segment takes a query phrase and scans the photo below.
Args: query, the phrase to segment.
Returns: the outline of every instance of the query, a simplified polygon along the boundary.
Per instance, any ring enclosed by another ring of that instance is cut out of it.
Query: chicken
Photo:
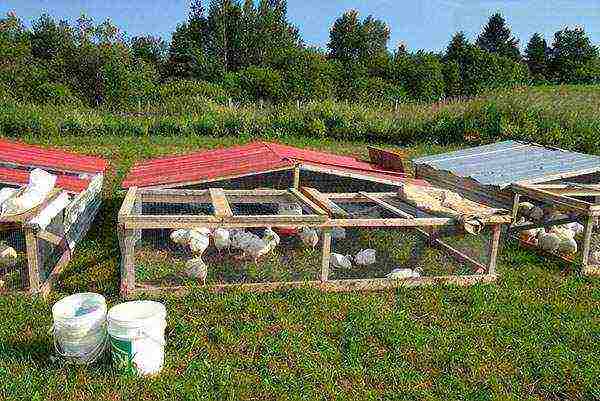
[[[521,231],[519,236],[521,240],[528,242],[537,242],[539,238],[539,236],[543,233],[545,233],[544,229],[540,228],[533,228],[535,229],[525,230]]]
[[[235,249],[239,249],[243,250],[250,242],[256,239],[259,239],[259,237],[252,233],[246,231],[242,229],[234,229],[230,231],[231,248]]]
[[[376,251],[373,249],[366,249],[357,253],[354,259],[357,264],[360,265],[370,265],[375,263],[376,261]]]
[[[5,267],[11,267],[15,265],[17,258],[17,253],[14,248],[0,242],[0,266]]]
[[[1,206],[3,215],[10,214],[18,214],[23,213],[33,208],[43,201],[50,193],[54,188],[57,178],[56,176],[49,173],[41,169],[37,168],[32,170],[29,176],[29,182],[24,191],[17,196],[13,196],[5,200],[5,201]]]
[[[311,246],[314,250],[314,248],[317,244],[319,240],[319,238],[316,230],[312,228],[307,227],[303,227],[299,232],[299,236],[301,240],[306,246]]]
[[[280,241],[280,239],[279,235],[272,230],[271,227],[267,227],[264,231],[262,239],[267,243],[272,244],[273,248],[278,245],[279,245]]]
[[[418,267],[414,269],[406,268],[399,268],[393,269],[390,273],[386,275],[386,279],[387,278],[391,280],[396,280],[412,278],[420,278],[423,272],[421,268]]]
[[[556,252],[558,248],[561,241],[560,237],[555,233],[545,233],[540,235],[539,242],[539,246],[544,250],[550,252]]]
[[[331,253],[330,256],[330,265],[335,268],[348,270],[352,268],[352,256],[350,255],[345,256],[337,253]]]
[[[558,253],[568,255],[572,255],[576,254],[578,249],[578,245],[574,238],[561,238],[561,240],[559,244],[557,249]]]
[[[184,245],[188,243],[190,238],[190,230],[184,229],[179,229],[171,232],[170,237],[171,240],[175,243],[180,245]]]
[[[210,241],[209,237],[210,229],[202,228],[191,229],[189,235],[189,240],[188,244],[192,252],[193,253],[201,256],[209,245]]]
[[[227,229],[217,228],[213,233],[213,240],[216,248],[220,253],[224,249],[229,249],[231,245],[230,233]]]
[[[18,192],[18,188],[5,187],[0,190],[0,205],[3,203]]]
[[[551,227],[550,232],[555,234],[561,238],[562,239],[571,239],[575,237],[575,232],[564,226],[565,225],[561,225],[559,226],[555,226]]]
[[[185,274],[189,277],[202,280],[204,286],[206,284],[207,272],[208,272],[207,267],[200,256],[189,259],[185,265]]]

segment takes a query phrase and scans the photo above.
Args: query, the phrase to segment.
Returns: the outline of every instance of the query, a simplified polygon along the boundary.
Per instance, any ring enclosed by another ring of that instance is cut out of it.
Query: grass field
[[[90,290],[106,295],[110,305],[118,304],[118,269],[119,253],[116,236],[116,215],[123,197],[117,190],[125,172],[136,159],[247,141],[245,136],[234,138],[123,137],[63,136],[51,139],[53,145],[109,158],[113,168],[105,189],[104,204],[92,229],[81,244],[48,302],[15,295],[0,296],[0,400],[91,399],[106,400],[305,399],[558,400],[600,400],[600,280],[581,276],[577,268],[541,258],[510,243],[503,245],[499,266],[500,279],[498,284],[468,288],[441,287],[409,289],[367,294],[324,294],[309,289],[258,295],[233,293],[218,295],[195,291],[183,297],[167,296],[158,299],[167,305],[168,316],[166,362],[164,372],[155,379],[142,379],[116,373],[107,360],[91,368],[66,367],[52,359],[51,306],[62,295]],[[293,145],[318,147],[345,153],[364,153],[364,144],[289,137],[282,140]],[[443,150],[436,146],[419,146],[407,150],[413,155]],[[31,143],[51,144],[49,138],[25,137]]]

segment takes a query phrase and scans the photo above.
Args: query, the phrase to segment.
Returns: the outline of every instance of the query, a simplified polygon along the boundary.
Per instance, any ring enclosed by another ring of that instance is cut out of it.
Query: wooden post
[[[590,215],[587,217],[584,236],[583,242],[582,257],[582,263],[584,272],[588,267],[589,263],[589,259],[591,251],[591,239],[593,231],[594,223],[594,216]]]
[[[119,241],[121,252],[121,294],[125,297],[131,294],[135,289],[135,230],[127,229],[122,225],[119,225],[118,229]]]
[[[32,227],[23,227],[25,236],[28,267],[29,289],[30,293],[38,293],[40,289],[40,275],[41,261],[37,235]]]
[[[513,225],[517,223],[518,213],[520,202],[520,194],[515,194],[514,197],[512,215],[512,223]]]
[[[496,273],[497,257],[498,253],[501,234],[501,225],[497,224],[492,226],[491,231],[492,229],[492,236],[490,241],[490,245],[488,261],[488,269],[487,273],[490,275],[495,275]]]
[[[293,188],[298,189],[300,184],[300,170],[299,166],[295,166],[293,172]]]
[[[132,210],[134,214],[138,215],[142,215],[142,202],[141,198],[138,194],[134,202],[133,210]],[[141,229],[138,229],[134,230],[134,245],[138,243],[141,239],[142,235],[142,231]]]
[[[323,232],[322,257],[322,262],[320,278],[321,282],[328,282],[330,260],[331,250],[331,229],[324,229]]]

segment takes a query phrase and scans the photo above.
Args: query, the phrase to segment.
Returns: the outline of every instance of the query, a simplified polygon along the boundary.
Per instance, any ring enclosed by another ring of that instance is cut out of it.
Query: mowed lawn
[[[168,313],[166,363],[162,374],[155,378],[139,378],[117,373],[108,360],[89,368],[64,366],[53,358],[51,305],[63,295],[90,290],[106,295],[110,306],[122,301],[118,294],[119,252],[116,234],[116,218],[123,196],[118,190],[121,179],[135,160],[161,155],[249,141],[243,135],[237,138],[109,137],[22,138],[27,141],[108,157],[113,166],[105,186],[104,203],[93,227],[79,247],[48,302],[23,296],[7,295],[0,296],[0,400],[64,400],[97,399],[101,400],[318,399],[547,400],[600,399],[600,280],[582,276],[576,267],[538,256],[511,243],[502,244],[498,284],[467,288],[434,287],[371,293],[326,294],[311,289],[267,294],[211,294],[196,290],[185,296],[165,296],[157,299],[166,304]],[[288,144],[365,155],[365,144],[291,138],[278,138]],[[406,149],[412,155],[443,150],[436,145]]]

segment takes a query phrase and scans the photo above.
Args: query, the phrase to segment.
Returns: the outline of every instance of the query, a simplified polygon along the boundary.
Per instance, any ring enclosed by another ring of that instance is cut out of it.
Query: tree
[[[578,70],[585,69],[586,65],[592,63],[598,56],[598,49],[592,44],[583,27],[577,27],[571,28],[567,27],[562,30],[555,33],[552,52],[552,56],[550,64],[550,73],[555,80],[561,83],[565,83],[574,82],[574,78],[575,74]]]
[[[330,57],[343,63],[354,62],[361,62],[366,63],[382,54],[387,52],[387,46],[390,36],[390,31],[385,23],[369,15],[362,23],[357,10],[349,10],[335,21],[330,31],[330,39],[328,45],[330,52]]]
[[[452,38],[446,49],[444,60],[447,61],[454,61],[460,63],[472,46],[468,41],[463,31],[458,31],[460,32],[455,33]]]
[[[548,67],[550,51],[546,41],[539,33],[535,33],[529,41],[525,50],[525,60],[533,77],[540,80],[548,76]]]
[[[510,28],[508,27],[504,18],[500,13],[494,13],[489,19],[476,41],[476,45],[480,48],[496,54],[516,60],[520,60],[520,54],[518,46],[519,42],[516,38],[513,37]]]
[[[131,50],[134,57],[159,67],[164,63],[166,55],[167,46],[163,39],[159,37],[155,37],[150,35],[144,36],[136,36],[131,39]]]

